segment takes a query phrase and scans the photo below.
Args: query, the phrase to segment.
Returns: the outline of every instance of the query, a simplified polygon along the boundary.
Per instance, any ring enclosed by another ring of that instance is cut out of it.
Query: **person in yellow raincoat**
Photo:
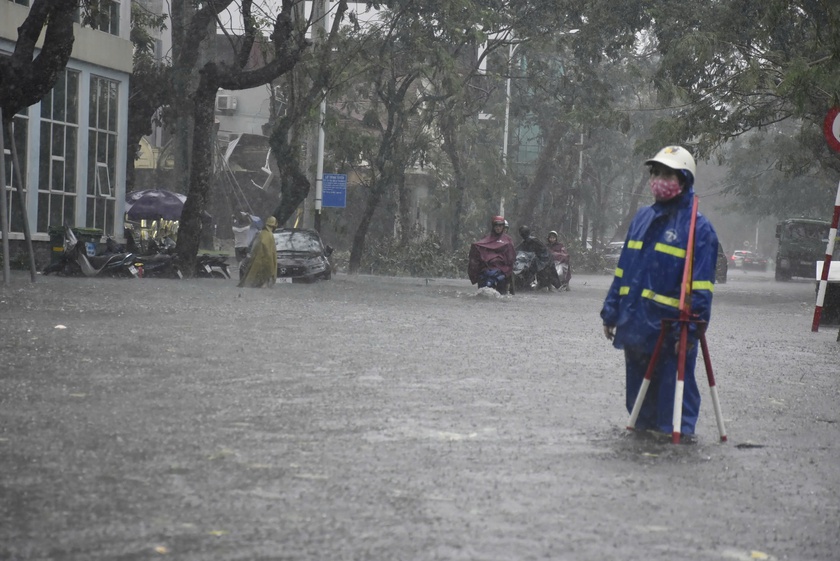
[[[264,227],[254,239],[250,248],[250,257],[238,285],[240,287],[250,287],[257,288],[270,287],[275,284],[277,275],[277,255],[273,232],[278,224],[275,216],[269,216]]]

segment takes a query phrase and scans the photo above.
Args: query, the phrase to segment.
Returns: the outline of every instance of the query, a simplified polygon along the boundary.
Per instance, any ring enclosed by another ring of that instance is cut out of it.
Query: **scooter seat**
[[[126,253],[121,254],[117,254],[97,256],[88,256],[87,259],[92,266],[97,269],[101,269],[106,266],[113,263],[120,263],[130,254]]]

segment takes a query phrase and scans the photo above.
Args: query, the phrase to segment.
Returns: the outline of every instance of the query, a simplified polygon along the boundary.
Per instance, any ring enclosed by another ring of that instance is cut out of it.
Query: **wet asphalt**
[[[840,558],[840,351],[836,325],[811,333],[814,291],[810,282],[775,283],[771,274],[732,272],[726,284],[717,286],[708,340],[729,441],[721,443],[702,366],[698,366],[703,399],[696,445],[672,445],[625,430],[623,356],[604,340],[597,314],[610,280],[607,276],[575,275],[570,292],[526,293],[500,298],[481,296],[466,280],[385,278],[341,275],[315,285],[281,284],[269,290],[237,289],[235,280],[134,280],[39,277],[34,285],[19,271],[0,291],[0,560],[576,560],[772,560],[835,561]]]

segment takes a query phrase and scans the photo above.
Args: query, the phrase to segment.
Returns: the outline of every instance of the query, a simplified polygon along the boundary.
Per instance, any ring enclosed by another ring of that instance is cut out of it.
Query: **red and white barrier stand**
[[[824,262],[820,276],[820,281],[812,326],[812,332],[818,331],[829,275],[833,250],[837,233],[838,221],[840,217],[840,183],[838,188]],[[840,154],[840,106],[833,106],[827,113],[823,125],[824,136],[830,149]],[[840,341],[840,333],[838,333],[838,341]]]
[[[680,317],[676,320],[663,320],[660,332],[652,356],[630,415],[627,428],[633,430],[645,397],[667,333],[675,323],[679,326],[680,331],[677,374],[672,421],[673,428],[672,443],[678,444],[680,440],[686,357],[688,346],[688,332],[690,323],[695,323],[699,338],[721,442],[727,442],[727,436],[712,368],[705,332],[706,322],[692,318],[690,306],[691,282],[692,284],[695,238],[694,238],[699,199],[695,195],[692,211],[680,299]]]
[[[828,241],[825,255],[820,276],[819,286],[815,308],[812,325],[812,332],[818,332],[828,281],[831,264],[840,216],[840,184],[838,184],[838,189],[836,197],[833,215],[829,232]]]

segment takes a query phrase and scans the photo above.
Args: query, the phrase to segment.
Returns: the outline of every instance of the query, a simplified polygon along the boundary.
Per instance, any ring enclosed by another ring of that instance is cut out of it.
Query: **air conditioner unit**
[[[233,96],[229,95],[218,95],[216,99],[216,109],[220,111],[234,111],[237,107],[237,98]]]

